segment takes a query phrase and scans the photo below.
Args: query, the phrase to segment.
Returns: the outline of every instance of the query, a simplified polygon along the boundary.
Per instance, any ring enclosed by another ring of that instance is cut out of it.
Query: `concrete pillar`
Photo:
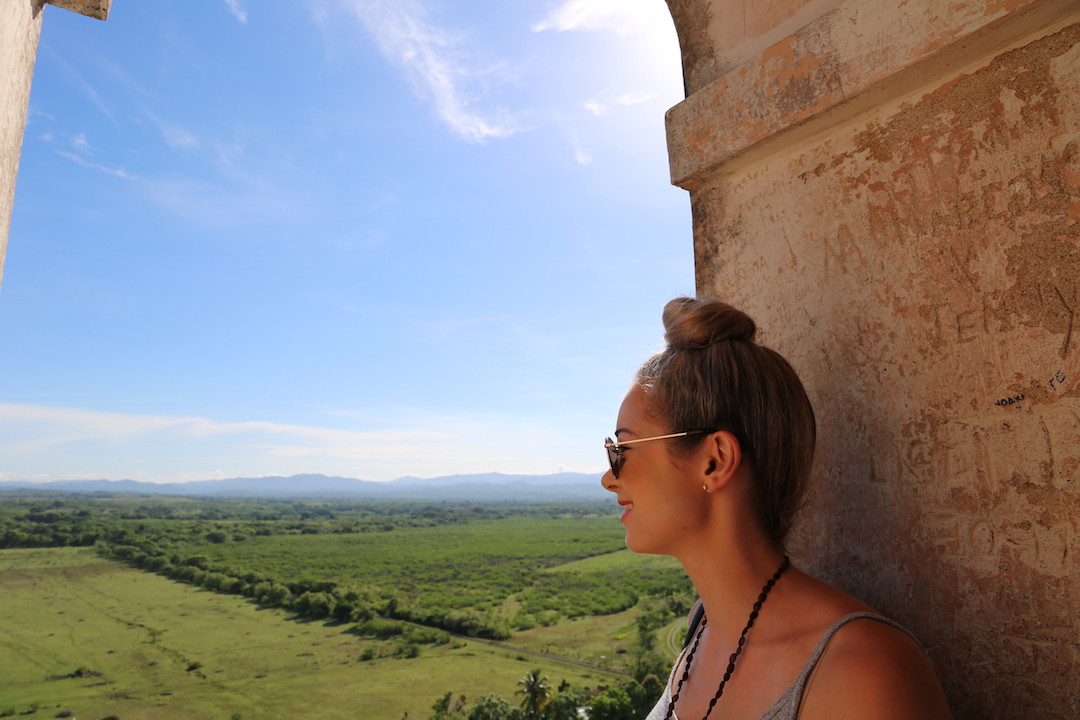
[[[672,181],[691,193],[698,293],[728,300],[758,319],[765,340],[793,361],[814,400],[821,430],[814,489],[791,548],[801,564],[912,627],[928,646],[959,718],[1080,718],[1080,377],[1080,8],[1075,0],[668,0],[681,42],[687,98],[667,114]]]
[[[2,277],[20,153],[38,41],[41,29],[44,0],[4,0],[0,5],[0,280]],[[54,0],[51,4],[100,19],[106,19],[111,0]]]

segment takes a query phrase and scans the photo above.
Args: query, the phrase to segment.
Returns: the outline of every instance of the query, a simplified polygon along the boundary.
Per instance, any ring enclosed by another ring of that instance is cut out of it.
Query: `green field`
[[[240,568],[284,581],[316,583],[324,581],[358,592],[366,603],[379,609],[392,599],[397,616],[439,627],[441,618],[454,611],[483,615],[485,625],[524,630],[563,619],[616,614],[635,605],[639,597],[661,588],[677,587],[684,575],[675,560],[634,555],[624,549],[622,528],[608,518],[523,515],[496,519],[481,518],[467,523],[400,528],[388,531],[353,534],[276,535],[245,538],[242,542],[196,543],[180,546],[181,554],[194,553],[206,557],[213,566]]]
[[[382,658],[364,663],[358,659],[365,648],[384,642],[359,638],[344,625],[295,620],[277,609],[263,609],[245,598],[208,592],[99,558],[91,549],[79,548],[0,550],[0,713],[31,718],[52,718],[64,709],[85,720],[114,716],[122,720],[222,719],[331,718],[428,718],[433,702],[447,690],[470,697],[493,693],[512,698],[519,678],[537,666],[549,677],[592,688],[616,679],[601,672],[466,640],[423,649],[418,658]],[[540,629],[564,636],[578,634],[597,636],[632,624],[629,617],[610,616],[597,623],[588,620]],[[541,650],[542,640],[523,643]]]
[[[163,499],[114,495],[76,496],[12,494],[0,506],[0,717],[161,718],[246,720],[301,717],[466,720],[483,695],[495,695],[518,705],[519,680],[536,668],[549,682],[552,709],[543,720],[575,720],[577,706],[588,705],[598,718],[631,718],[650,708],[679,641],[693,595],[685,574],[672,558],[636,555],[625,550],[622,529],[610,506],[593,503],[452,503]],[[459,709],[439,712],[432,706],[449,692]],[[517,718],[507,705],[497,717]]]

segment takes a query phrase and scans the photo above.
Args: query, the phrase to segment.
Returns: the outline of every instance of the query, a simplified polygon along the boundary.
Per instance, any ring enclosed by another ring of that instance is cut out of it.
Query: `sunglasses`
[[[713,431],[707,430],[695,430],[620,442],[613,441],[610,437],[606,438],[604,444],[612,473],[615,479],[619,477],[625,458],[622,454],[628,445],[658,440],[708,433]]]

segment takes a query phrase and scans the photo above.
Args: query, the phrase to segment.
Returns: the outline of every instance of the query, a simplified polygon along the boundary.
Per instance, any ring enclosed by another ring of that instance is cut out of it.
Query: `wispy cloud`
[[[189,149],[199,146],[199,140],[190,132],[176,124],[165,120],[156,114],[148,110],[144,110],[145,116],[155,125],[167,144],[174,149]]]
[[[32,436],[0,443],[0,451],[6,455],[43,451],[88,441],[109,442],[130,441],[164,433],[194,439],[205,439],[223,436],[242,436],[247,438],[248,447],[261,449],[268,454],[285,456],[320,455],[349,459],[395,456],[414,451],[417,443],[448,439],[446,432],[408,430],[400,431],[359,432],[327,428],[260,421],[220,422],[198,417],[179,417],[103,412],[83,409],[0,403],[0,426],[13,430],[8,437],[28,434]],[[267,442],[272,438],[284,438],[284,442]],[[26,431],[35,426],[40,432]]]
[[[38,139],[47,144],[60,147],[54,150],[57,154],[83,167],[117,177],[130,180],[138,180],[138,177],[128,172],[124,168],[110,167],[89,159],[96,154],[96,150],[90,143],[85,134],[55,133],[47,131],[39,135]]]
[[[592,114],[596,116],[602,115],[609,111],[612,106],[617,106],[626,107],[641,104],[651,100],[656,96],[652,94],[641,93],[637,94],[623,94],[611,97],[599,97],[590,99],[584,103],[584,108]]]
[[[503,113],[482,113],[475,108],[476,99],[480,92],[482,82],[493,70],[474,67],[462,58],[462,43],[450,32],[430,20],[424,7],[416,0],[345,0],[353,11],[370,30],[383,54],[406,69],[415,86],[433,102],[438,116],[459,136],[469,142],[482,142],[490,138],[507,137],[521,130]]]
[[[138,180],[138,177],[129,173],[124,168],[114,168],[99,164],[91,161],[74,153],[62,150],[55,151],[63,157],[84,167],[128,180]]]
[[[49,45],[43,42],[42,49],[48,56],[50,61],[54,62],[61,67],[75,85],[99,111],[107,117],[113,119],[112,111],[105,101],[97,91],[76,67],[66,60],[64,54],[56,51]]]
[[[534,32],[553,30],[560,32],[575,30],[605,31],[626,34],[647,26],[658,19],[669,24],[671,20],[663,3],[652,0],[567,0],[541,21],[530,26]]]
[[[625,161],[625,153],[616,149],[633,137],[636,144],[643,133],[655,134],[655,120],[661,116],[656,105],[663,101],[668,107],[676,97],[668,88],[677,88],[680,57],[672,18],[665,4],[656,0],[558,0],[544,17],[530,26],[534,33],[544,34],[563,33],[582,36],[572,40],[568,38],[559,43],[573,42],[575,47],[598,48],[595,57],[588,57],[579,76],[570,76],[562,84],[565,97],[573,96],[573,110],[566,109],[559,115],[575,162],[581,166]],[[620,112],[635,106],[646,108],[644,112]]]
[[[72,146],[75,150],[84,153],[88,153],[92,151],[84,134],[80,133],[72,138],[71,142]]]
[[[458,412],[451,416],[423,410],[325,412],[324,417],[352,427],[385,429],[347,429],[263,421],[221,422],[206,418],[106,412],[73,408],[0,403],[0,480],[45,480],[67,478],[144,479],[154,481],[177,481],[236,476],[271,475],[319,472],[371,479],[391,479],[405,475],[432,476],[470,472],[550,472],[572,460],[580,448],[553,433],[548,423],[509,422],[505,417],[468,417]],[[596,468],[591,451],[582,467]],[[477,458],[490,465],[477,468]]]
[[[592,152],[583,147],[575,137],[573,140],[573,146],[575,161],[580,165],[587,165],[591,163],[593,159]]]
[[[224,0],[229,11],[241,24],[246,24],[248,20],[248,15],[240,0]]]

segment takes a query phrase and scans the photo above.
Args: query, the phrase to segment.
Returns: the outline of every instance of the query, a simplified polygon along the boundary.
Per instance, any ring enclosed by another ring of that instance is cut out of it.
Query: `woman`
[[[944,693],[924,652],[909,634],[856,599],[791,567],[783,543],[805,490],[815,443],[815,418],[804,389],[790,365],[779,354],[754,342],[755,324],[747,315],[721,302],[682,298],[670,301],[664,309],[667,349],[644,362],[620,409],[614,438],[605,442],[611,467],[601,480],[622,505],[627,547],[636,552],[668,554],[680,560],[699,594],[704,614],[673,670],[666,691],[646,720],[731,720],[797,718],[802,720],[951,718]]]

